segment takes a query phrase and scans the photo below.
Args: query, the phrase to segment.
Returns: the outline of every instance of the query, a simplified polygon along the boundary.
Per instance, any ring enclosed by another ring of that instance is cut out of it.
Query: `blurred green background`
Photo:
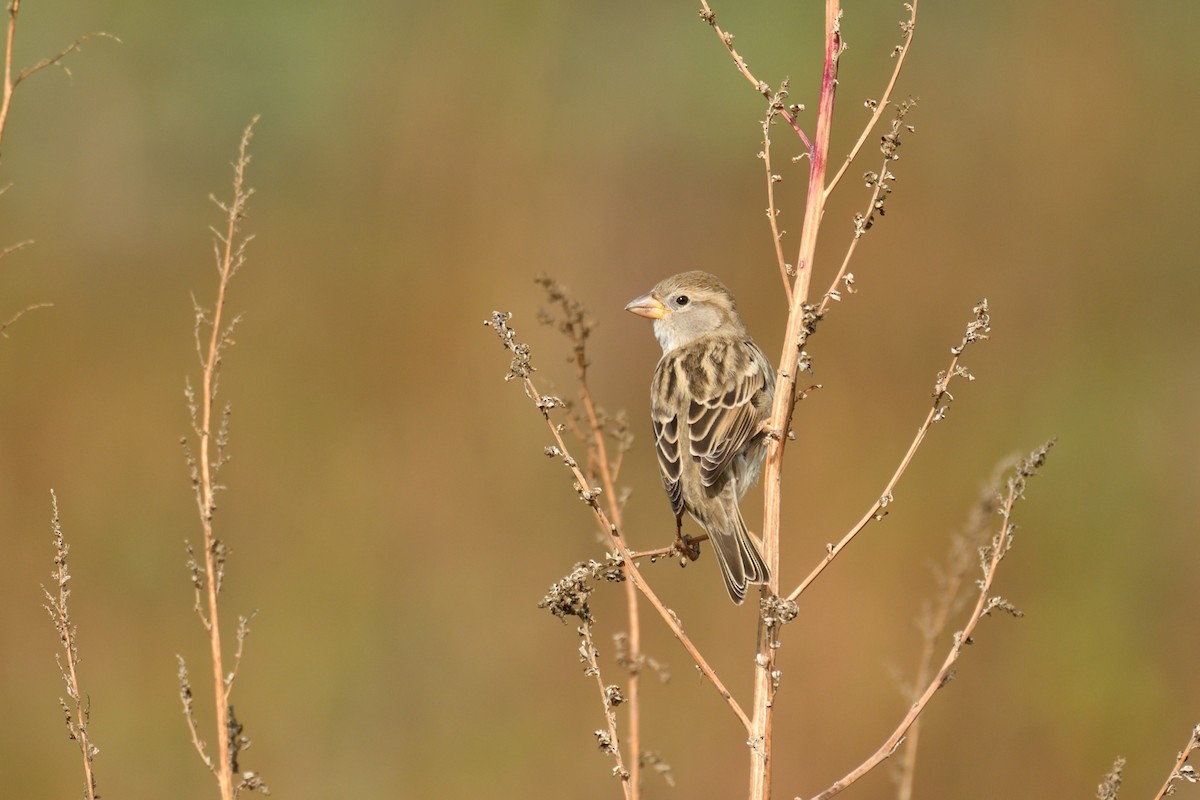
[[[215,285],[207,227],[220,217],[207,195],[227,196],[238,135],[254,113],[263,114],[251,152],[250,261],[234,282],[229,309],[246,313],[221,386],[234,408],[232,451],[217,525],[231,548],[224,618],[259,609],[233,702],[255,745],[242,759],[282,797],[618,797],[591,732],[603,724],[593,685],[581,675],[574,632],[534,607],[548,585],[600,549],[563,468],[541,455],[548,433],[518,386],[502,382],[508,359],[480,321],[502,308],[532,346],[544,389],[574,393],[562,339],[534,322],[541,300],[530,276],[544,270],[570,285],[596,316],[593,383],[604,407],[629,409],[640,438],[626,466],[628,535],[640,547],[667,543],[672,527],[644,432],[649,378],[659,352],[648,327],[621,307],[670,272],[701,267],[727,279],[766,352],[777,357],[785,314],[765,218],[759,123],[763,107],[690,3],[187,3],[59,1],[23,5],[15,61],[26,66],[91,30],[113,32],[123,44],[100,40],[19,88],[3,147],[2,242],[37,241],[1,264],[0,318],[42,301],[0,341],[0,794],[10,797],[71,797],[81,782],[78,758],[61,725],[55,634],[40,604],[51,566],[49,490],[56,489],[71,549],[73,600],[104,796],[210,798],[216,790],[192,750],[178,706],[175,653],[186,655],[202,692],[206,645],[192,608],[183,541],[200,535],[179,437],[189,432],[183,379],[195,375],[191,296],[210,304]],[[1126,793],[1151,796],[1200,715],[1196,683],[1200,371],[1196,371],[1195,146],[1198,6],[1077,2],[1020,10],[1004,4],[926,3],[898,96],[918,95],[888,211],[852,264],[861,292],[835,308],[810,346],[821,389],[800,407],[786,474],[784,584],[793,585],[878,495],[924,414],[932,386],[980,296],[992,301],[993,339],[966,354],[973,374],[896,492],[896,503],[811,590],[783,641],[776,775],[780,798],[821,790],[876,748],[906,709],[893,672],[911,673],[918,645],[912,621],[934,585],[930,573],[997,460],[1057,435],[1060,442],[1019,510],[1020,533],[997,584],[1028,616],[987,620],[925,720],[916,791],[926,797],[1089,796],[1117,755],[1127,756]],[[647,797],[739,797],[748,755],[735,721],[660,624],[647,619],[646,647],[674,676],[645,690],[645,743],[674,766],[675,790],[648,775]],[[756,73],[773,84],[790,74],[793,100],[814,107],[820,60],[820,3],[720,3],[715,10]],[[709,557],[689,569],[650,567],[663,595],[737,694],[749,692],[754,611],[729,605]],[[890,70],[900,2],[848,3],[833,159],[848,150]],[[879,165],[869,147],[827,213],[814,287],[825,288],[866,195],[856,176]],[[787,164],[795,145],[775,130],[787,251],[796,251],[804,167]],[[620,591],[597,595],[602,651],[621,624]],[[891,797],[887,765],[854,789],[859,797]]]

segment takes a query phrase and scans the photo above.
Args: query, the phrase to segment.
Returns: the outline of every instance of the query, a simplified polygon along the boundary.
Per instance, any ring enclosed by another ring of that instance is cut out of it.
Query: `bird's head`
[[[692,271],[671,276],[658,283],[650,292],[635,299],[625,306],[626,310],[654,321],[654,332],[665,352],[687,345],[703,337],[717,332],[744,333],[744,327],[736,311],[734,299],[723,283],[709,272]]]

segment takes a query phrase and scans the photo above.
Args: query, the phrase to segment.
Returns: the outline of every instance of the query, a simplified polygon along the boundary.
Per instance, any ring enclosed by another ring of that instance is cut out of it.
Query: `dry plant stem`
[[[20,0],[11,0],[8,11],[9,16],[6,33],[5,63],[3,91],[0,97],[0,143],[2,141],[11,105],[12,98],[17,82],[14,78],[13,69],[13,53],[16,25],[20,7]]]
[[[764,555],[773,576],[771,583],[762,588],[764,599],[778,594],[782,464],[786,440],[782,433],[789,430],[796,394],[796,375],[800,352],[807,334],[805,308],[809,294],[816,245],[826,199],[860,149],[887,106],[908,49],[916,13],[916,2],[910,4],[910,21],[905,30],[906,39],[881,102],[839,172],[827,186],[825,182],[839,59],[843,48],[839,30],[841,10],[839,0],[825,0],[826,47],[814,137],[810,142],[786,110],[779,110],[803,139],[809,155],[809,179],[794,282],[790,280],[779,242],[773,187],[774,179],[770,171],[769,110],[764,126],[764,160],[767,165],[769,214],[779,266],[783,275],[790,309],[769,426],[772,432],[764,473]],[[770,796],[771,768],[770,762],[775,663],[774,630],[760,618],[754,681],[754,717],[750,742],[752,750],[750,800],[764,800]],[[776,100],[768,85],[755,77],[732,45],[732,37],[717,26],[714,13],[706,0],[701,0],[701,16],[710,24],[732,56],[740,73],[777,108]],[[897,475],[902,474],[915,451],[913,447]],[[848,255],[836,280],[840,280],[850,259]],[[931,424],[937,409],[928,416]]]
[[[5,257],[34,243],[33,240],[25,240],[8,246],[0,250],[0,260]],[[4,190],[0,190],[0,194],[2,194]]]
[[[823,186],[828,157],[838,60],[842,48],[838,25],[840,6],[839,0],[826,0],[826,51],[817,116],[816,138],[810,154],[810,171],[799,253],[796,264],[797,273],[778,371],[778,379],[768,427],[778,433],[788,430],[796,392],[796,373],[805,321],[804,307],[808,295],[820,221],[824,206]],[[769,592],[777,592],[782,462],[786,440],[781,434],[770,439],[764,474],[764,546],[773,577]]]
[[[1153,800],[1160,800],[1170,794],[1176,781],[1183,779],[1192,782],[1196,782],[1196,775],[1194,771],[1189,774],[1184,772],[1186,763],[1193,751],[1200,746],[1200,724],[1193,728],[1190,739],[1184,750],[1180,753],[1169,777],[1155,796]]]
[[[590,621],[584,621],[578,629],[584,640],[584,654],[588,664],[587,673],[595,677],[602,705],[604,709],[609,739],[609,749],[615,760],[616,774],[622,777],[621,783],[624,795],[627,800],[634,800],[637,794],[635,782],[622,756],[616,718],[601,673],[597,659],[597,651],[592,637]],[[637,757],[636,751],[631,753],[631,761],[635,761]]]
[[[666,546],[643,551],[631,551],[632,557],[639,560],[646,558],[655,559],[665,557],[678,552],[678,546],[674,543]],[[697,534],[690,536],[690,541],[696,543],[707,541],[709,537],[707,533],[702,532]]]
[[[841,264],[828,289],[818,305],[816,312],[818,318],[823,315],[833,299],[838,296],[837,291],[839,286],[847,272],[849,264],[863,235],[866,231],[856,224],[855,234],[851,240]],[[874,182],[874,188],[861,218],[865,220],[869,219],[884,190],[885,180],[891,160],[886,154],[879,172],[880,178]],[[870,124],[870,128],[875,125],[874,120]]]
[[[569,467],[580,489],[581,496],[590,496],[588,503],[601,528],[610,537],[610,542],[617,551],[626,566],[625,573],[628,582],[632,582],[659,614],[673,634],[682,644],[701,672],[713,685],[749,732],[751,720],[684,631],[676,615],[665,606],[642,576],[634,563],[633,556],[615,524],[596,500],[587,478],[574,462],[570,460]],[[549,408],[531,379],[526,376],[522,378],[525,390],[541,411],[557,447],[564,454],[570,453],[558,426],[550,419]]]
[[[906,5],[910,12],[910,19],[904,26],[904,41],[896,50],[896,63],[888,83],[870,119],[842,165],[827,186],[824,192],[825,200],[829,197],[869,137],[872,131],[878,123],[888,105],[910,47],[916,26],[918,0],[910,0]]]
[[[915,681],[916,687],[927,685],[934,665],[935,647],[938,636],[944,631],[952,603],[943,595],[938,605],[937,615],[927,631],[923,631],[922,648],[918,662],[919,666]],[[915,781],[916,756],[918,752],[921,726],[918,719],[911,726],[905,741],[907,745],[900,764],[900,772],[897,783],[897,800],[911,800]],[[955,575],[954,590],[956,591],[961,582],[961,575]]]
[[[771,572],[771,582],[761,589],[764,599],[778,594],[779,588],[782,469],[786,438],[781,433],[789,429],[796,391],[796,374],[805,321],[805,312],[819,227],[824,205],[824,185],[837,80],[837,69],[842,47],[839,29],[840,5],[839,0],[826,0],[825,17],[826,48],[817,113],[815,136],[809,151],[809,177],[801,238],[789,314],[769,424],[770,429],[780,434],[771,438],[764,470],[764,503],[763,554]],[[754,676],[753,725],[751,733],[751,768],[749,796],[751,800],[767,800],[771,792],[772,727],[776,679],[774,629],[760,616],[758,630]]]
[[[945,630],[955,600],[961,588],[966,572],[957,570],[951,572],[936,605],[936,610],[932,618],[922,632],[922,648],[918,661],[918,669],[914,682],[917,688],[928,684],[934,665],[936,641]],[[906,739],[907,748],[901,761],[900,776],[898,781],[897,800],[911,800],[915,778],[916,757],[919,744],[920,725],[918,720],[913,722]]]
[[[641,741],[640,708],[640,620],[637,588],[628,579],[625,583],[628,619],[628,644],[630,664],[626,698],[628,706],[630,758],[628,768],[630,779],[623,783],[631,800],[636,800],[640,795],[641,771],[640,767]],[[622,529],[621,511],[615,486],[614,470],[610,467],[604,435],[588,384],[587,363],[581,341],[575,339],[575,360],[583,403],[589,426],[589,449],[594,449],[596,466],[603,492],[607,499],[608,517],[618,530]],[[607,714],[611,720],[613,715],[606,705]],[[616,755],[620,766],[619,747]],[[597,667],[597,680],[601,679]],[[625,562],[632,565],[631,559]],[[613,729],[614,743],[616,733]]]
[[[909,698],[911,704],[918,700],[921,689],[928,684],[936,666],[935,661],[937,643],[946,630],[951,617],[959,611],[968,598],[964,591],[966,578],[972,566],[972,556],[991,524],[999,499],[995,489],[1001,484],[1004,473],[1015,465],[1007,459],[998,468],[986,491],[975,508],[964,530],[953,539],[944,570],[939,572],[939,590],[933,603],[925,611],[918,622],[922,638],[922,645]],[[910,728],[905,740],[906,747],[900,761],[897,783],[897,800],[912,800],[921,725],[919,718]]]
[[[177,656],[179,664],[178,676],[183,713],[188,726],[193,745],[206,767],[215,775],[216,769],[206,750],[206,746],[200,736],[196,723],[193,705],[193,696],[191,692],[190,681],[185,661],[182,656]]]
[[[244,240],[239,238],[239,227],[251,192],[245,185],[245,169],[249,162],[247,151],[256,117],[244,132],[239,149],[239,158],[235,165],[234,198],[224,209],[227,213],[224,230],[218,233],[218,290],[211,317],[211,331],[203,359],[202,383],[197,434],[199,441],[199,489],[197,493],[198,510],[203,529],[204,549],[206,624],[211,654],[218,753],[215,771],[222,799],[233,800],[235,790],[230,744],[229,696],[233,685],[225,679],[218,607],[219,586],[216,537],[213,526],[215,503],[214,457],[212,451],[215,388],[223,339],[229,332],[223,328],[223,313],[230,279],[242,260]]]
[[[31,304],[18,311],[6,320],[0,323],[0,337],[4,338],[8,338],[7,329],[27,313],[38,309],[52,307],[53,303],[44,302]],[[5,257],[32,244],[33,240],[26,240],[6,247],[0,250],[0,260]],[[0,131],[0,136],[2,136],[2,131]],[[0,190],[0,195],[4,191]]]
[[[627,691],[629,726],[631,797],[635,800],[640,797],[641,767],[640,685],[641,663],[639,606],[637,589],[632,582],[627,580],[625,586],[628,615],[629,656],[630,664]],[[610,512],[613,512],[618,504],[614,495],[610,494],[609,499]]]
[[[757,91],[770,101],[774,94],[769,84],[756,78],[749,69],[746,62],[733,46],[733,35],[721,29],[716,22],[716,16],[706,0],[701,0],[702,11],[700,15],[710,26],[729,52],[738,70],[751,84]],[[795,117],[785,109],[779,108],[778,113],[786,119],[801,140],[806,149],[811,151],[812,145],[808,137],[800,127]]]
[[[783,250],[782,243],[782,234],[778,225],[779,211],[776,206],[774,187],[778,177],[772,171],[770,127],[772,122],[774,110],[774,102],[768,111],[763,123],[763,144],[762,157],[766,174],[768,205],[767,214],[771,228],[773,244],[788,305],[790,308],[792,299],[792,280]]]
[[[79,655],[75,636],[76,631],[69,614],[68,601],[70,590],[67,585],[70,579],[67,561],[68,548],[61,525],[56,494],[51,490],[52,508],[52,524],[56,553],[54,562],[56,570],[52,573],[57,589],[56,595],[43,588],[48,604],[46,608],[55,624],[63,651],[59,663],[71,705],[60,699],[66,720],[69,737],[77,742],[82,756],[85,784],[84,796],[89,800],[97,800],[96,781],[93,769],[93,758],[98,751],[91,742],[88,728],[90,709],[84,703],[78,676]]]
[[[54,303],[37,303],[30,305],[19,311],[11,317],[0,324],[0,337],[8,338],[7,329],[28,312],[36,309],[52,307]]]
[[[824,558],[788,596],[788,600],[795,601],[829,565],[871,521],[877,519],[882,508],[891,501],[895,488],[906,471],[941,409],[948,394],[943,392],[936,397],[910,446],[880,496],[857,523],[842,538],[837,544],[829,546]],[[946,375],[944,388],[956,374],[960,355],[956,353],[951,360]]]
[[[1016,477],[1010,479],[999,511],[1002,521],[999,530],[986,550],[986,559],[983,563],[983,575],[978,581],[979,593],[973,610],[962,630],[955,634],[953,645],[941,666],[895,730],[875,752],[857,767],[816,796],[811,800],[828,800],[850,786],[892,755],[904,740],[906,734],[933,697],[952,677],[952,671],[965,646],[971,643],[973,634],[980,621],[1001,599],[989,596],[1000,563],[1010,547],[1014,527],[1011,521],[1013,507],[1023,493],[1026,478],[1040,466],[1051,443],[1047,443],[1016,468]]]
[[[17,21],[22,0],[11,0],[8,9],[8,19],[5,38],[6,44],[4,59],[4,77],[2,91],[0,95],[0,142],[2,142],[15,90],[21,82],[44,69],[51,66],[58,66],[67,69],[61,62],[70,54],[80,49],[83,42],[94,36],[109,38],[119,41],[115,36],[101,32],[83,36],[55,55],[44,59],[18,73],[14,73],[13,62],[13,51]]]

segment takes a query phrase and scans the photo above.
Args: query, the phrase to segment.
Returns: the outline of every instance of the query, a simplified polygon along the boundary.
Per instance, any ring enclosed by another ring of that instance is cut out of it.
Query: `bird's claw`
[[[700,552],[699,539],[695,539],[687,535],[681,533],[678,534],[673,546],[676,551],[683,557],[680,562],[681,566],[685,566],[690,561],[696,561],[700,556]]]

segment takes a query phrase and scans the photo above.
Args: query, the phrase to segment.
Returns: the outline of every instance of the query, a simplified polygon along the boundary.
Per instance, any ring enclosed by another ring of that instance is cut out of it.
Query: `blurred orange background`
[[[71,553],[73,607],[104,797],[214,797],[179,710],[175,654],[187,657],[206,712],[205,640],[194,614],[183,540],[201,537],[179,436],[190,435],[183,380],[196,380],[191,297],[210,305],[216,283],[207,226],[220,220],[207,195],[227,198],[238,136],[253,114],[263,114],[252,146],[249,263],[233,282],[229,310],[246,314],[223,370],[222,397],[233,404],[232,443],[216,525],[230,548],[224,623],[258,608],[233,703],[254,745],[241,759],[284,798],[619,796],[592,735],[602,711],[577,659],[575,632],[535,607],[549,584],[601,549],[564,468],[541,455],[548,431],[518,386],[502,382],[509,358],[481,323],[493,309],[510,310],[548,391],[574,394],[562,338],[535,322],[542,300],[530,277],[544,270],[570,286],[595,315],[593,386],[606,409],[629,409],[639,438],[626,463],[628,535],[639,548],[666,544],[673,530],[645,434],[648,382],[659,351],[647,324],[621,308],[667,274],[697,267],[723,276],[768,355],[778,357],[785,314],[767,224],[760,150],[762,103],[690,3],[93,3],[65,0],[22,6],[15,62],[28,66],[88,31],[107,30],[123,41],[90,40],[67,63],[19,87],[3,146],[2,244],[35,239],[0,269],[0,318],[42,301],[0,340],[0,795],[69,797],[82,783],[78,757],[61,724],[56,634],[40,605],[51,567],[50,489],[57,491]],[[981,296],[992,302],[993,338],[965,356],[972,374],[899,487],[887,521],[871,526],[802,599],[800,618],[785,629],[776,741],[776,796],[813,795],[882,743],[907,708],[893,674],[911,675],[919,644],[912,620],[935,587],[930,573],[998,460],[1056,435],[1060,441],[1018,510],[1019,534],[996,587],[1027,616],[987,619],[925,719],[915,788],[925,797],[1087,796],[1121,754],[1130,798],[1156,792],[1200,714],[1196,683],[1200,372],[1196,371],[1195,146],[1198,6],[1061,2],[1022,13],[1002,4],[925,4],[897,97],[918,96],[888,209],[852,263],[860,292],[837,305],[810,344],[821,389],[800,406],[786,470],[784,584],[793,586],[878,496],[924,415],[934,382]],[[645,682],[645,744],[673,765],[676,789],[648,775],[646,797],[740,797],[749,757],[736,722],[661,624],[646,616],[646,651],[672,669],[670,683]],[[814,109],[821,57],[821,4],[724,2],[715,11],[756,74]],[[736,694],[749,695],[755,611],[731,606],[708,557],[684,572],[672,564],[644,567]],[[888,77],[901,3],[848,4],[833,159],[848,151]],[[814,289],[827,287],[867,195],[856,177],[879,162],[868,146],[827,212]],[[784,127],[774,133],[787,253],[796,252],[805,164]],[[621,592],[605,586],[595,596],[602,656],[622,623]],[[856,797],[892,797],[888,764],[852,790]],[[760,517],[758,490],[747,501],[752,528]]]

